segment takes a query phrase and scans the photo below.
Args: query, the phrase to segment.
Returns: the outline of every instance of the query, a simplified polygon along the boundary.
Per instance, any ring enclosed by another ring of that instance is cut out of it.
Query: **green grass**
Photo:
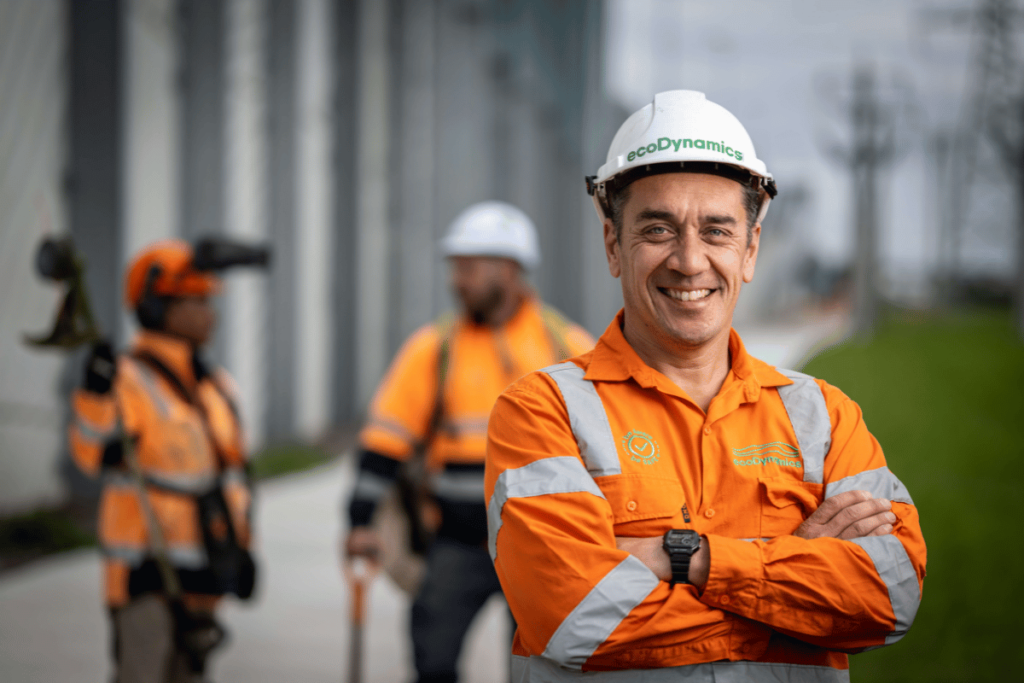
[[[295,444],[274,445],[264,449],[252,458],[252,470],[253,478],[258,481],[290,473],[306,470],[329,461],[334,456],[325,449],[309,445]]]
[[[1024,429],[1024,347],[1014,333],[1008,312],[983,311],[952,318],[896,317],[882,325],[871,343],[848,343],[823,352],[806,365],[806,371],[837,386],[861,405],[868,427],[883,446],[890,467],[907,486],[919,510],[929,552],[922,604],[911,632],[898,644],[851,658],[852,681],[1004,681],[1024,679],[1024,641],[1019,632],[1024,606],[1024,531],[1020,504],[1024,499]]]
[[[64,551],[95,544],[95,537],[66,509],[41,509],[0,520],[0,568],[17,565],[44,555]]]

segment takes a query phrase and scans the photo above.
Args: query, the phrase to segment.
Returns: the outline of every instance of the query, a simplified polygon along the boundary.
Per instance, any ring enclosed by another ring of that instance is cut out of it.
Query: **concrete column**
[[[629,114],[620,107],[613,107],[604,95],[603,43],[604,5],[597,7],[590,3],[586,9],[584,78],[585,85],[581,135],[581,156],[584,176],[596,174],[598,169],[605,161],[608,148],[617,129]],[[609,274],[603,241],[603,226],[595,211],[592,198],[581,189],[579,193],[581,230],[580,247],[582,258],[582,317],[580,321],[594,336],[601,334],[622,304],[621,288],[617,280]]]
[[[269,302],[269,391],[265,421],[268,438],[287,438],[293,435],[295,426],[297,354],[296,270],[297,134],[297,38],[298,6],[290,0],[269,0],[267,29],[268,39],[266,54],[267,62],[268,131],[269,135],[267,205],[270,238],[274,249],[274,259],[270,277]]]
[[[296,428],[300,436],[313,439],[322,436],[330,420],[330,382],[332,362],[330,281],[332,249],[330,223],[330,107],[331,99],[329,6],[327,0],[304,0],[299,4],[298,29],[298,95],[297,172],[298,192],[297,217],[297,300],[296,304],[298,335],[296,341],[297,361]]]
[[[435,91],[436,142],[435,203],[436,225],[439,237],[458,213],[471,204],[498,196],[493,174],[494,124],[491,68],[495,49],[490,2],[442,0],[438,5],[435,68],[437,72]],[[451,306],[446,277],[437,277],[435,281],[435,305],[438,310]]]
[[[432,319],[436,312],[432,295],[435,279],[445,277],[437,253],[435,199],[438,168],[434,145],[436,94],[435,40],[437,5],[436,0],[403,0],[400,29],[401,55],[397,70],[396,134],[400,152],[395,155],[394,175],[396,179],[393,204],[396,208],[396,238],[394,242],[395,314],[392,318],[391,352],[417,328]]]
[[[225,60],[226,24],[226,6],[224,0],[180,0],[181,90],[181,141],[182,157],[180,166],[181,218],[180,235],[190,240],[202,235],[220,234],[225,231],[225,208],[226,64]]]
[[[180,234],[179,208],[180,186],[179,166],[180,130],[176,4],[173,0],[124,0],[123,121],[123,168],[124,264],[139,250],[151,242]]]
[[[333,420],[337,426],[351,424],[360,415],[356,394],[356,350],[357,336],[354,322],[356,315],[356,198],[358,193],[356,160],[358,133],[356,125],[357,113],[356,99],[358,54],[359,0],[333,0],[331,21],[333,43],[331,53],[333,57],[332,159],[331,188],[331,219],[333,227],[332,262],[331,317],[333,351],[332,394],[331,404]]]
[[[106,234],[116,231],[116,224],[99,224],[102,207],[116,206],[116,145],[111,138],[114,130],[95,114],[115,101],[117,78],[110,78],[110,88],[98,88],[83,102],[81,80],[72,104],[84,117],[73,129],[78,133],[95,124],[109,145],[77,146],[69,156],[67,129],[69,71],[68,34],[70,27],[76,50],[97,43],[101,36],[116,35],[117,19],[99,16],[93,11],[78,12],[78,28],[71,28],[69,5],[59,1],[17,0],[0,4],[0,176],[0,308],[0,515],[60,501],[65,492],[58,466],[65,422],[65,398],[60,376],[67,362],[64,353],[31,349],[23,343],[23,333],[45,334],[50,331],[62,292],[56,285],[41,280],[34,271],[36,251],[43,235],[64,233],[68,228],[67,205],[74,201],[78,226]],[[109,77],[116,64],[117,50],[100,51],[92,65],[71,65],[73,76],[94,83],[101,73]],[[86,148],[97,153],[97,177],[81,178]],[[111,286],[101,272],[91,279]],[[103,310],[107,319],[113,318],[110,305]]]
[[[389,298],[390,276],[388,258],[390,231],[389,218],[388,167],[390,102],[389,95],[388,4],[377,0],[362,0],[359,7],[357,112],[358,118],[358,135],[356,152],[357,184],[356,208],[358,233],[355,241],[357,306],[356,313],[357,354],[356,393],[360,407],[367,405],[386,367],[388,342]]]
[[[120,269],[123,262],[122,224],[123,196],[122,179],[124,163],[122,129],[124,112],[122,105],[125,75],[122,65],[127,40],[123,42],[124,3],[118,0],[103,0],[93,3],[69,3],[70,53],[68,61],[70,97],[68,116],[69,142],[68,175],[68,203],[70,231],[88,263],[87,283],[93,298],[93,311],[99,325],[109,334],[120,337]]]
[[[266,81],[264,68],[266,45],[267,0],[230,0],[226,6],[225,37],[225,112],[226,120],[225,191],[226,233],[247,241],[262,242],[268,238],[265,196],[267,177]],[[227,368],[238,384],[242,419],[251,449],[259,449],[265,438],[264,414],[266,409],[268,374],[268,277],[266,273],[244,269],[226,278],[221,334],[224,339],[224,357]]]

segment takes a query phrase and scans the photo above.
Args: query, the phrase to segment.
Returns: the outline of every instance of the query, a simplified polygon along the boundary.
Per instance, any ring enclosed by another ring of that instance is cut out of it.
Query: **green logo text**
[[[673,149],[676,153],[682,148],[692,148],[718,152],[734,158],[738,161],[743,160],[743,153],[739,150],[725,144],[727,143],[700,139],[696,140],[686,138],[682,139],[673,139],[666,137],[662,137],[655,143],[651,143],[645,146],[640,146],[637,150],[629,152],[627,156],[627,161],[631,162],[646,155]]]
[[[788,467],[802,468],[799,451],[797,448],[783,442],[772,442],[766,444],[754,445],[733,450],[734,455],[733,464],[737,466],[749,466],[773,464]]]

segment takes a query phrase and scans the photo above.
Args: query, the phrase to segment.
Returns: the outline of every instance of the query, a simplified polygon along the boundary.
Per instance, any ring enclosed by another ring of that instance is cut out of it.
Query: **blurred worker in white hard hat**
[[[777,369],[749,355],[731,321],[742,286],[753,279],[765,212],[776,185],[738,119],[694,90],[662,92],[622,124],[597,175],[586,179],[603,226],[609,272],[621,281],[624,306],[589,354],[531,374],[511,385],[499,398],[489,420],[486,471],[491,555],[518,628],[513,644],[513,681],[784,681],[849,682],[847,654],[892,644],[908,631],[918,609],[927,556],[917,511],[905,486],[891,472],[857,405],[838,389],[799,372]]]
[[[500,392],[523,374],[590,350],[594,342],[588,333],[537,299],[525,277],[540,261],[536,231],[527,215],[514,206],[493,200],[469,206],[455,219],[440,246],[450,265],[452,287],[462,311],[445,315],[415,332],[399,351],[370,406],[367,422],[359,435],[359,472],[349,508],[351,529],[345,543],[347,555],[377,557],[382,550],[381,536],[371,524],[379,502],[400,476],[404,464],[423,453],[425,475],[412,483],[413,499],[406,499],[412,529],[410,544],[426,556],[425,574],[415,593],[411,624],[418,681],[456,681],[456,666],[464,636],[474,616],[490,596],[501,591],[487,548],[487,512],[484,500],[484,457],[488,416]]]

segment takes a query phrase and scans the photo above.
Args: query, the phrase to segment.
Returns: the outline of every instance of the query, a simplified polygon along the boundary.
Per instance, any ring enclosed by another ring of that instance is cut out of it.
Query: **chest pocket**
[[[679,518],[677,526],[681,526],[684,497],[682,488],[678,481],[668,478],[637,474],[626,474],[595,478],[611,507],[616,533],[620,535],[648,535],[670,529],[675,518]]]
[[[824,485],[801,481],[783,477],[761,477],[758,481],[761,502],[760,538],[773,538],[777,536],[792,534],[803,521],[817,509],[823,499]]]

